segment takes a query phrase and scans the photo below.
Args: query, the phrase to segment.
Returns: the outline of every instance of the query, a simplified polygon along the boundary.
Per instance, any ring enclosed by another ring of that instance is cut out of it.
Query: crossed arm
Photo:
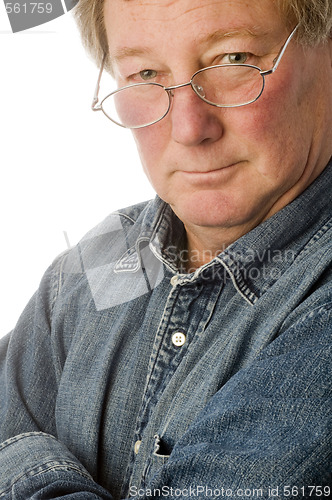
[[[300,498],[315,498],[315,492],[323,498],[328,497],[332,470],[331,405],[332,384],[331,379],[331,349],[332,315],[331,303],[325,299],[315,302],[315,306],[271,343],[251,365],[234,376],[215,394],[201,413],[174,447],[167,461],[147,482],[142,490],[132,490],[127,493],[144,499],[165,496],[208,498],[220,491],[220,496],[244,496],[245,490],[260,498],[271,498],[274,489],[282,497],[288,497],[289,487],[297,487]],[[29,498],[50,499],[113,499],[111,493],[105,490],[71,452],[57,439],[55,409],[57,389],[61,379],[61,371],[55,355],[51,330],[51,309],[49,297],[49,282],[45,277],[43,285],[27,307],[12,335],[0,341],[0,483],[0,497],[5,499],[25,500]],[[266,385],[262,391],[262,379]]]

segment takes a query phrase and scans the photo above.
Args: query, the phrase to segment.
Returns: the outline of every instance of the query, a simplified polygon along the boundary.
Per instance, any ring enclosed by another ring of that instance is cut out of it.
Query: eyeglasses
[[[291,33],[282,47],[271,69],[263,71],[255,65],[234,63],[211,66],[201,69],[194,74],[189,82],[173,86],[167,87],[155,82],[146,82],[129,85],[116,90],[108,95],[98,104],[100,82],[104,67],[106,55],[103,59],[92,104],[92,111],[101,111],[114,123],[124,128],[135,129],[146,127],[155,124],[164,118],[170,110],[174,90],[185,87],[190,86],[197,96],[208,104],[221,108],[233,108],[247,105],[257,101],[262,94],[265,86],[265,77],[275,72],[288,46],[298,27],[298,24]]]

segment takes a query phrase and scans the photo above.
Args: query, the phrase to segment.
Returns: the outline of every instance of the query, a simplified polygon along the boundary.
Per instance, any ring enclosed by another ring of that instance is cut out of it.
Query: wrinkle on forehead
[[[122,10],[125,15],[129,17],[134,21],[159,22],[176,22],[180,25],[184,16],[187,16],[186,24],[192,24],[191,14],[200,11],[203,13],[194,15],[196,23],[199,16],[204,23],[204,10],[215,12],[216,19],[220,18],[220,23],[228,23],[228,33],[225,32],[224,36],[238,36],[239,29],[247,30],[247,33],[241,33],[242,35],[257,36],[264,36],[269,29],[265,26],[256,26],[248,28],[248,24],[244,25],[243,20],[238,23],[236,17],[232,15],[232,11],[237,12],[242,9],[247,10],[250,15],[248,22],[254,25],[260,13],[264,12],[264,20],[268,21],[266,18],[266,7],[271,14],[271,17],[279,16],[280,12],[276,8],[274,0],[202,0],[198,2],[194,0],[105,0],[104,10],[110,18],[115,7],[114,3],[117,3],[116,8]],[[228,13],[222,15],[221,12]]]
[[[183,1],[181,6],[179,0],[116,0],[120,4],[127,4],[129,1],[132,5],[132,9],[137,9],[136,13],[140,13],[139,8],[142,7],[150,11],[146,13],[147,17],[141,17],[142,20],[150,20],[149,13],[154,17],[156,10],[160,10],[160,16],[158,20],[173,21],[178,19],[187,14],[200,10],[215,6],[216,10],[220,8],[221,4],[230,7],[243,4],[243,0],[210,0],[206,1],[202,0],[198,4],[193,6],[193,1],[189,0]],[[250,0],[251,4],[255,1],[255,8],[258,9],[268,1],[273,1],[271,0]],[[114,0],[106,0],[105,5],[109,4],[110,9]],[[132,14],[135,18],[135,13],[132,11]],[[180,7],[182,11],[180,13]]]

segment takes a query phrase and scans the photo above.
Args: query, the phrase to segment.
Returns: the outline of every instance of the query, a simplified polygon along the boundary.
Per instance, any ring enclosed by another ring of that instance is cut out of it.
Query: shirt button
[[[180,347],[184,345],[186,341],[186,337],[184,333],[180,332],[175,332],[172,336],[172,342],[175,346]]]
[[[134,449],[135,454],[138,454],[141,444],[141,441],[139,440],[135,442]]]
[[[171,278],[170,282],[172,286],[176,286],[178,281],[178,277],[179,276],[175,275]]]

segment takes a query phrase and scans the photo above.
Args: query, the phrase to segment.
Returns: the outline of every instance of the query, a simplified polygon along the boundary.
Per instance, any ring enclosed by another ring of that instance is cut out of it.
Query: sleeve
[[[100,486],[94,482],[90,475],[73,455],[59,442],[51,435],[40,432],[31,432],[18,435],[3,442],[0,446],[0,498],[7,500],[48,499],[57,499],[61,498],[83,500],[112,500],[111,495]]]
[[[314,308],[286,327],[276,340],[266,347],[251,365],[235,374],[213,397],[201,413],[174,447],[167,461],[157,472],[147,476],[145,484],[139,489],[132,485],[129,495],[145,500],[164,496],[182,498],[248,497],[255,498],[328,498],[332,479],[331,399],[332,393],[331,367],[332,355],[331,343],[332,323],[331,303]],[[61,442],[56,440],[54,410],[61,365],[50,338],[52,308],[57,292],[57,263],[46,274],[39,290],[28,306],[11,336],[2,340],[0,347],[0,485],[0,498],[20,500],[33,499],[111,499],[110,494],[94,481],[89,473]]]
[[[287,329],[269,345],[263,349],[255,362],[232,377],[211,399],[200,415],[174,447],[167,461],[146,483],[140,492],[134,485],[131,492],[146,500],[151,494],[157,499],[156,492],[163,491],[165,496],[193,496],[197,498],[237,497],[265,498],[330,498],[332,482],[332,436],[331,415],[332,379],[331,375],[332,357],[331,341],[332,327],[331,303],[311,311]]]
[[[87,471],[62,443],[56,440],[55,407],[58,385],[61,373],[61,361],[59,351],[52,344],[51,330],[52,310],[58,291],[59,273],[62,256],[48,270],[44,276],[38,291],[29,303],[11,334],[0,340],[0,498],[5,499],[26,500],[31,498],[50,499],[64,498],[71,499],[111,499],[111,495],[95,482]]]

